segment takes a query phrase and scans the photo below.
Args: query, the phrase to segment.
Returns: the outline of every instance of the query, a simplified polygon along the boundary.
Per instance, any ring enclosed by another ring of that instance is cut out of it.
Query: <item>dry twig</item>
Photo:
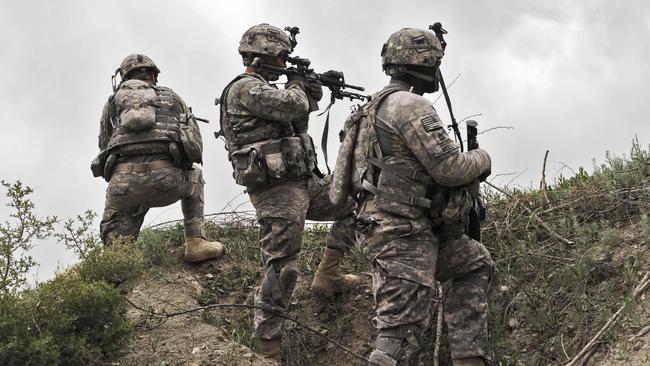
[[[340,348],[360,361],[364,361],[364,364],[369,362],[368,359],[360,355],[338,342],[315,329],[305,324],[297,319],[276,310],[260,306],[245,304],[214,304],[192,308],[170,313],[165,312],[161,313],[141,307],[133,302],[125,296],[126,301],[133,307],[136,309],[146,313],[151,316],[164,319],[176,316],[183,315],[197,311],[221,308],[242,308],[263,310],[282,318],[293,322],[299,326],[311,332]]]
[[[525,204],[521,206],[546,230],[554,237],[563,243],[569,245],[573,245],[573,242],[565,238],[560,235],[555,231],[543,220],[538,216]],[[486,181],[484,183],[508,197],[512,198],[513,196],[504,190],[496,186],[491,183]]]
[[[626,306],[625,302],[598,332],[597,332],[587,344],[566,366],[575,366],[579,364],[581,365],[585,364],[595,351],[594,346],[600,342],[599,340],[603,334],[619,321],[622,314]],[[650,286],[650,272],[649,270],[638,284],[635,289],[632,296],[632,300],[634,300]]]

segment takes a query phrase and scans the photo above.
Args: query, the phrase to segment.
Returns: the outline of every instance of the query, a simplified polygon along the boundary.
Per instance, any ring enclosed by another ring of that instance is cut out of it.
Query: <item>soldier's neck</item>
[[[408,81],[403,80],[398,77],[391,77],[389,84],[390,85],[394,86],[407,91],[411,91],[412,85],[407,82]]]

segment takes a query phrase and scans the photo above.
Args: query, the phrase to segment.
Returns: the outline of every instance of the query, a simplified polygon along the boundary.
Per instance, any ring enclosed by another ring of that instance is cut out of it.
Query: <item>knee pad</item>
[[[289,263],[281,268],[277,274],[273,264],[269,265],[266,272],[265,277],[262,282],[260,290],[263,298],[271,299],[273,303],[283,308],[287,308],[290,302],[291,296],[297,282],[299,272],[295,263]]]
[[[402,326],[394,328],[380,330],[375,342],[375,348],[369,357],[370,365],[387,366],[418,366],[419,356],[422,349],[422,335],[419,326],[409,325],[411,326]]]
[[[280,271],[278,278],[279,283],[282,295],[283,302],[285,303],[285,308],[289,305],[291,297],[298,280],[299,271],[295,263],[291,263],[291,264],[284,266]]]

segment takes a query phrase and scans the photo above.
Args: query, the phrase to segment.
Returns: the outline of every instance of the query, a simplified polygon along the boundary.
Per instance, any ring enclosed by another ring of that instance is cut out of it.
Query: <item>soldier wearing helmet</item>
[[[248,29],[241,38],[239,49],[246,70],[226,86],[221,97],[221,126],[236,183],[245,186],[256,212],[260,228],[260,241],[265,269],[255,296],[255,305],[283,311],[287,309],[299,274],[297,259],[301,246],[305,219],[335,221],[327,239],[327,248],[313,282],[311,291],[322,294],[332,294],[347,291],[360,282],[356,276],[338,274],[337,270],[344,254],[354,242],[353,199],[334,207],[329,201],[327,193],[330,177],[316,178],[316,155],[311,137],[307,133],[309,110],[308,93],[318,101],[323,94],[320,83],[312,83],[307,89],[306,81],[292,74],[282,90],[269,83],[279,76],[264,72],[257,66],[263,64],[286,68],[286,59],[293,49],[289,36],[279,28],[266,24],[259,24]],[[279,360],[281,356],[281,318],[265,311],[255,310],[255,333],[258,340],[258,351],[270,358]]]
[[[418,29],[406,28],[393,33],[384,45],[381,53],[383,70],[391,77],[388,85],[373,96],[372,100],[349,118],[357,120],[358,132],[348,180],[352,192],[360,201],[358,212],[359,241],[365,255],[372,263],[373,284],[376,312],[372,322],[378,332],[374,349],[369,358],[373,366],[417,365],[424,331],[429,324],[436,297],[435,281],[453,280],[445,301],[445,316],[454,365],[484,365],[487,340],[487,293],[492,264],[488,251],[482,244],[463,235],[461,226],[454,221],[465,208],[455,207],[439,200],[437,192],[446,187],[460,187],[490,173],[490,156],[482,149],[461,153],[457,143],[449,138],[433,104],[421,95],[437,90],[438,67],[444,51],[434,33]],[[340,171],[337,165],[334,181]],[[453,202],[466,203],[461,198]]]
[[[119,236],[137,238],[146,213],[152,207],[163,207],[180,200],[184,217],[185,237],[184,259],[188,262],[198,262],[219,257],[223,251],[221,243],[206,241],[204,233],[204,205],[203,180],[201,170],[195,163],[201,163],[202,146],[200,132],[191,110],[177,94],[168,88],[157,85],[157,77],[160,71],[156,64],[146,55],[133,54],[126,57],[116,71],[121,77],[120,85],[114,85],[114,92],[104,107],[100,123],[99,146],[101,152],[91,167],[95,176],[103,176],[108,182],[104,212],[101,221],[101,237],[104,245],[109,245]]]

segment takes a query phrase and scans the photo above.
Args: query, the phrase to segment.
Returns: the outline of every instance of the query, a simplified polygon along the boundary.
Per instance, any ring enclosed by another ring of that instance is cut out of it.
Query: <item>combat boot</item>
[[[258,337],[257,344],[257,352],[267,358],[275,361],[280,362],[282,354],[281,342],[281,338],[277,338],[269,340],[259,339]]]
[[[453,366],[486,366],[486,364],[483,358],[481,357],[472,357],[470,358],[456,359],[452,361]]]
[[[206,240],[201,237],[188,237],[185,241],[184,261],[193,263],[218,258],[223,252],[223,247],[221,243],[217,241],[211,242]]]
[[[311,287],[311,291],[315,294],[329,296],[346,292],[357,286],[361,280],[357,276],[350,274],[340,275],[337,271],[345,253],[338,249],[326,248],[324,252],[323,257],[315,274]]]

